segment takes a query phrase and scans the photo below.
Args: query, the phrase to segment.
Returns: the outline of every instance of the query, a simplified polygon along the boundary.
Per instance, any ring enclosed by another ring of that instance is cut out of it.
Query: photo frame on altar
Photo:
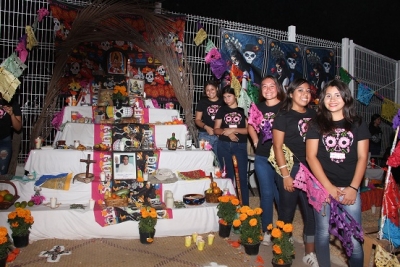
[[[144,90],[145,80],[141,79],[132,78],[128,78],[127,81],[128,86],[129,90],[129,94],[135,96],[142,96],[144,92]]]
[[[108,53],[107,62],[107,73],[110,74],[125,74],[126,70],[126,58],[124,54],[120,51],[111,51]]]
[[[136,179],[137,177],[136,157],[136,153],[134,152],[113,152],[113,176],[114,180],[127,180]]]

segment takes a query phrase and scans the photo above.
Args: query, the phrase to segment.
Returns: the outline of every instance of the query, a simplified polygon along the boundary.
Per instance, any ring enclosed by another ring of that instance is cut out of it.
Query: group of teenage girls
[[[242,190],[248,188],[247,173],[248,154],[247,149],[248,137],[254,146],[255,152],[254,166],[259,188],[262,212],[262,225],[264,236],[263,245],[271,244],[271,236],[266,227],[273,222],[273,207],[275,202],[278,213],[278,219],[286,223],[292,223],[297,205],[299,203],[304,223],[303,235],[305,247],[303,262],[311,266],[330,266],[329,233],[330,206],[326,204],[321,212],[315,211],[309,203],[305,192],[292,186],[301,163],[308,168],[329,194],[343,205],[344,209],[361,225],[361,205],[359,188],[367,165],[369,138],[368,125],[355,113],[354,100],[348,85],[336,79],[328,82],[320,93],[317,111],[308,107],[311,100],[311,90],[309,82],[304,79],[296,79],[288,87],[286,92],[274,76],[267,76],[261,80],[259,101],[256,107],[263,117],[260,125],[248,124],[244,109],[239,108],[234,89],[228,85],[220,91],[217,81],[207,81],[204,87],[204,97],[197,104],[195,122],[199,129],[199,138],[209,141],[220,164],[226,171],[227,177],[234,178],[232,155],[237,156],[240,185],[242,192],[242,205],[249,205],[249,190]],[[362,244],[352,237],[354,248],[352,254],[348,259],[349,266],[363,266],[363,253]],[[292,151],[294,164],[290,172],[282,148],[283,144]],[[268,160],[272,148],[279,171],[275,170]],[[325,202],[329,203],[329,197]]]

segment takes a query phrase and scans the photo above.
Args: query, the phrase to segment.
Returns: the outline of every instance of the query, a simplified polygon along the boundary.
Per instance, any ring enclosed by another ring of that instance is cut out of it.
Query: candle
[[[100,175],[100,179],[103,183],[106,179],[106,177],[105,172],[101,172]]]
[[[144,181],[148,181],[148,174],[149,173],[145,172],[143,174],[143,179]]]
[[[57,202],[57,198],[53,197],[51,197],[50,200],[50,207],[52,208],[56,208]]]
[[[90,209],[94,209],[95,204],[95,200],[91,199],[89,201],[89,205]]]

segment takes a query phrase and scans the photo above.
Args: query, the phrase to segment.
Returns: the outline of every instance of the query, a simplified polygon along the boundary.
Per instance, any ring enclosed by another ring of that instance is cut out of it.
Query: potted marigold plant
[[[149,244],[153,242],[154,240],[155,231],[155,227],[157,223],[157,214],[155,209],[151,207],[145,206],[146,207],[142,207],[140,211],[141,215],[138,226],[139,226],[140,242],[144,244]]]
[[[267,230],[271,231],[271,237],[273,245],[272,247],[273,253],[272,266],[291,266],[295,252],[293,243],[290,239],[292,234],[293,228],[292,224],[283,222],[278,220],[275,227],[271,224],[267,226]]]
[[[10,250],[10,248],[9,248],[11,244],[6,227],[1,226],[0,229],[0,266],[5,266],[7,257]],[[4,261],[4,265],[3,263]]]
[[[113,93],[112,98],[114,102],[118,109],[121,105],[122,107],[122,103],[124,103],[127,99],[128,94],[127,89],[125,86],[122,86],[116,85],[113,90]]]
[[[262,229],[261,220],[262,209],[260,208],[251,209],[249,206],[242,206],[238,211],[239,217],[233,221],[233,226],[239,228],[240,232],[240,242],[245,249],[246,254],[251,255],[258,255],[260,243],[263,239],[263,233]]]
[[[232,226],[232,224],[235,218],[236,218],[238,205],[239,205],[239,201],[236,196],[230,195],[223,195],[218,198],[219,204],[218,202],[217,208],[218,210],[217,215],[219,218],[219,236],[224,237],[222,238],[229,237]]]
[[[29,243],[29,235],[30,231],[29,230],[34,222],[34,218],[31,215],[31,214],[30,210],[22,208],[16,208],[15,211],[10,212],[8,215],[8,222],[10,226],[12,233],[12,238],[15,246],[18,247],[24,247],[28,245]]]

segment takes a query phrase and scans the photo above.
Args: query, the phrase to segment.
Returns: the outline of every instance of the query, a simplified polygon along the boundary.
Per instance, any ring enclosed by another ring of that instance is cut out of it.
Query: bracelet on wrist
[[[278,169],[282,169],[288,166],[286,165],[281,165],[283,166],[279,166]]]
[[[348,187],[352,188],[353,189],[358,192],[358,188],[352,187],[354,186],[349,185]]]
[[[282,177],[283,179],[288,178],[290,177],[290,173],[289,175],[283,176]]]

